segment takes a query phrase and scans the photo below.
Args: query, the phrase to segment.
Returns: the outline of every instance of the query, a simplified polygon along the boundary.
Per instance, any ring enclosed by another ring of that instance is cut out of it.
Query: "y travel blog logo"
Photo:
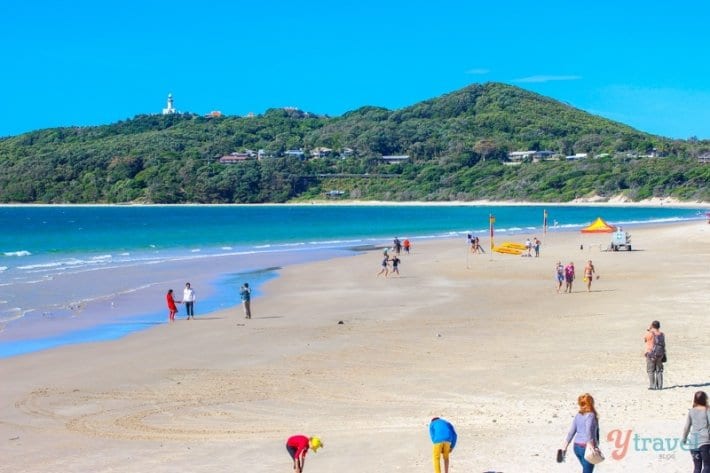
[[[614,429],[607,434],[606,440],[613,445],[611,452],[611,458],[619,461],[625,458],[631,449],[636,452],[657,454],[660,460],[667,460],[675,458],[675,452],[679,450],[687,452],[699,448],[697,434],[689,437],[687,442],[684,442],[682,438],[678,437],[644,436],[635,432],[631,429],[626,430]]]

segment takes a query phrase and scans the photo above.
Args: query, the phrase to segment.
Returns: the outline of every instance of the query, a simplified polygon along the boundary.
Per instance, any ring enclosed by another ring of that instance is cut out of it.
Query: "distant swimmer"
[[[307,437],[303,435],[294,435],[289,438],[286,443],[286,448],[293,461],[293,468],[296,473],[302,473],[304,468],[306,455],[309,449],[310,448],[315,454],[318,449],[324,446],[319,437]]]
[[[453,451],[457,442],[457,434],[452,424],[445,420],[439,417],[435,417],[431,419],[429,427],[430,437],[433,444],[433,461],[435,473],[441,473],[441,467],[440,460],[442,455],[444,460],[444,472],[449,473],[449,456]]]

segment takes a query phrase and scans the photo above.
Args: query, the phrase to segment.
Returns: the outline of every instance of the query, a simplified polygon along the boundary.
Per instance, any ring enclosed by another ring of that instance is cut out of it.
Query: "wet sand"
[[[689,453],[680,450],[654,451],[643,438],[677,439],[696,389],[710,390],[706,320],[710,301],[710,224],[695,223],[631,229],[634,252],[603,252],[609,235],[579,237],[579,233],[534,234],[543,240],[540,259],[501,255],[469,255],[464,241],[433,241],[414,244],[413,254],[402,256],[401,278],[375,278],[382,254],[376,250],[353,257],[289,266],[252,302],[253,320],[244,320],[239,306],[190,321],[181,320],[111,342],[76,345],[0,360],[0,447],[4,471],[119,471],[123,472],[222,471],[274,472],[292,470],[283,442],[294,432],[321,436],[326,447],[308,455],[305,472],[351,472],[432,471],[427,425],[434,414],[451,420],[459,432],[459,444],[452,457],[452,472],[545,472],[581,470],[570,449],[567,463],[558,466],[553,460],[576,410],[576,395],[588,391],[595,396],[600,417],[606,471],[688,472],[692,467]],[[667,336],[669,359],[663,392],[647,391],[642,335],[652,319],[659,319]],[[556,261],[574,261],[579,275],[572,294],[556,294],[553,272]],[[585,260],[592,259],[600,276],[588,294],[580,279]],[[623,440],[628,434],[627,452],[613,444],[616,434]]]

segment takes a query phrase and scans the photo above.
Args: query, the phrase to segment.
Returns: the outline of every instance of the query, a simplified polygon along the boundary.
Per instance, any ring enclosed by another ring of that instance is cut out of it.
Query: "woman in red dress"
[[[176,302],[174,299],[173,294],[173,290],[169,289],[167,293],[166,298],[167,306],[169,310],[169,318],[170,322],[175,320],[175,316],[177,312]]]

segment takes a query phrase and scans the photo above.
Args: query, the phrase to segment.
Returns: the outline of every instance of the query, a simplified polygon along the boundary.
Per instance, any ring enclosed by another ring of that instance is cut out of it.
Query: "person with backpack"
[[[666,360],[666,352],[665,337],[664,333],[660,331],[660,321],[654,320],[644,336],[645,347],[646,369],[649,380],[649,390],[663,390],[663,374],[664,368],[663,364]]]

